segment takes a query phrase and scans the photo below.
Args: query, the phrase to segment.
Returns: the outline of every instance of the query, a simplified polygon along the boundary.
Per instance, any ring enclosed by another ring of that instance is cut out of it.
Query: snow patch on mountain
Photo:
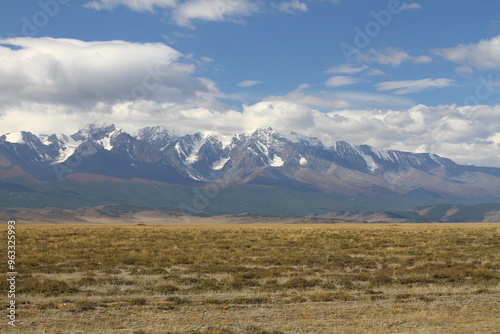
[[[58,134],[57,139],[59,139],[59,143],[61,148],[59,151],[59,154],[57,158],[51,164],[63,163],[64,162],[74,153],[77,148],[83,141],[79,140],[74,140],[73,138],[69,138],[66,136],[59,136]]]
[[[317,138],[315,137],[310,137],[294,132],[284,132],[280,134],[282,137],[287,139],[294,143],[304,142],[310,146],[323,146],[322,142]]]
[[[12,133],[8,133],[5,135],[6,137],[5,141],[10,143],[19,144],[25,144],[25,141],[24,141],[22,132],[10,132]]]
[[[300,159],[299,162],[301,166],[306,166],[308,163],[307,159],[304,158],[304,157],[300,155]]]
[[[214,162],[211,168],[214,170],[222,170],[225,165],[230,159],[231,158],[223,158],[219,160],[215,162]]]
[[[204,138],[200,138],[199,140],[194,141],[193,145],[189,154],[186,158],[186,163],[189,164],[194,164],[197,160],[198,162],[198,155],[199,151],[205,142]]]
[[[261,153],[265,155],[267,157],[269,156],[269,152],[268,147],[259,141],[257,141],[256,144],[258,147]]]
[[[372,149],[372,150],[377,156],[383,160],[390,161],[392,161],[392,159],[388,151],[386,150],[382,150]]]
[[[177,142],[174,147],[176,151],[178,156],[182,159],[182,157],[185,157],[186,155],[187,154],[183,151],[179,142]]]
[[[99,145],[101,145],[105,150],[112,151],[110,150],[114,147],[113,146],[111,143],[112,139],[116,136],[123,132],[121,129],[116,129],[107,135],[107,136],[100,140],[96,141]]]
[[[111,151],[111,150],[113,147],[110,142],[110,138],[108,137],[106,137],[101,140],[97,141],[105,150]]]
[[[437,156],[439,155],[433,154],[429,154],[429,157],[438,164],[443,167],[444,167],[444,166],[441,160],[441,157]]]
[[[251,147],[247,147],[247,149],[251,151],[253,154],[258,156],[258,152],[257,154]]]
[[[361,154],[361,155],[365,161],[369,170],[373,172],[374,171],[378,168],[378,166],[375,162],[373,158],[370,156],[365,154]]]
[[[277,155],[275,155],[274,154],[273,159],[270,163],[270,166],[275,167],[280,167],[284,165],[284,160],[283,162],[282,158]]]

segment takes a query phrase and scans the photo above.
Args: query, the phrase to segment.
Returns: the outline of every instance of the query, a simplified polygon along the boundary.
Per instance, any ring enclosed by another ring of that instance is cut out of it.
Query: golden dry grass
[[[429,224],[407,225],[382,224],[310,225],[284,224],[225,225],[211,224],[171,225],[147,225],[17,225],[19,282],[17,286],[19,309],[18,333],[336,333],[499,333],[500,224]],[[1,333],[8,331],[6,321],[1,321]],[[0,256],[5,259],[5,249],[1,249]]]

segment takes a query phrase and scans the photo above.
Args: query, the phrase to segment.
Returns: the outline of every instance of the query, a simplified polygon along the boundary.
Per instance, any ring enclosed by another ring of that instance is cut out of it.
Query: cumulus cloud
[[[391,91],[395,94],[401,95],[406,94],[419,92],[425,90],[441,88],[447,87],[455,85],[453,80],[444,78],[435,79],[425,78],[427,79],[415,80],[394,81],[382,82],[375,85],[380,91]]]
[[[116,100],[137,100],[146,99],[167,101],[172,103],[201,105],[214,102],[215,97],[222,95],[211,80],[193,76],[196,70],[195,65],[186,62],[182,54],[168,46],[160,43],[147,43],[143,44],[120,41],[88,42],[72,39],[36,38],[14,38],[0,41],[0,102],[4,105],[17,104],[21,101],[38,103],[61,104],[90,108],[100,103],[111,103]]]
[[[480,70],[500,70],[500,35],[499,35],[490,39],[486,39],[482,40],[477,43],[466,44],[462,44],[454,47],[438,49],[433,50],[433,53],[444,58],[445,59],[452,62],[463,65],[462,69],[468,67],[473,67]]]
[[[385,65],[389,65],[395,67],[400,66],[402,63],[406,62],[418,64],[428,63],[432,61],[431,57],[424,55],[415,57],[409,55],[406,51],[396,48],[390,47],[382,51],[378,51],[374,49],[370,49],[365,53],[358,53],[356,57],[358,61],[369,63],[377,63]]]
[[[198,20],[207,21],[223,21],[241,16],[247,16],[256,12],[259,10],[259,6],[254,2],[247,0],[191,0],[180,4],[174,9],[172,16],[174,21],[179,25],[194,28],[192,21]]]

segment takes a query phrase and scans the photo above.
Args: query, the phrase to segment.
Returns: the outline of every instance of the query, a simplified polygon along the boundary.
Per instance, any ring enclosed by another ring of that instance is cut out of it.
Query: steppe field
[[[270,333],[500,333],[500,224],[286,224],[277,221],[267,224],[158,224],[154,222],[139,224],[16,224],[17,281],[16,286],[17,317],[15,328],[7,325],[7,225],[2,225],[2,302],[5,315],[0,323],[0,333],[128,333],[132,334],[175,333],[225,334],[236,333],[261,334]]]

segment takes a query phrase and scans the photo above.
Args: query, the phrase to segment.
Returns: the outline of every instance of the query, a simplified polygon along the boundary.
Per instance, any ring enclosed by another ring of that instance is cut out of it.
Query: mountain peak
[[[158,126],[147,127],[139,129],[136,134],[136,138],[142,141],[147,142],[159,149],[163,149],[167,146],[174,141],[179,138],[179,134],[174,130],[168,129],[167,127],[158,125]]]
[[[86,126],[80,130],[76,133],[70,136],[72,139],[81,141],[89,139],[93,139],[98,140],[102,139],[107,136],[113,132],[118,130],[114,124],[107,124],[105,123],[101,124],[97,124],[93,123]]]
[[[13,132],[7,133],[1,136],[0,139],[0,140],[14,144],[25,144],[24,136],[24,132],[19,131],[17,132]]]
[[[279,134],[279,131],[274,128],[270,127],[260,127],[262,128],[258,128],[251,131],[250,132],[251,135],[257,134],[258,135],[266,135]]]
[[[12,144],[27,144],[31,146],[40,146],[41,142],[37,136],[30,132],[26,131],[17,131],[13,132],[7,133],[1,136],[0,137],[0,141],[3,141]]]
[[[172,130],[166,127],[161,125],[157,125],[157,126],[146,127],[142,128],[137,131],[137,136],[139,137],[143,137],[145,136],[150,137],[169,136],[173,137],[177,137],[180,135],[174,130]]]

